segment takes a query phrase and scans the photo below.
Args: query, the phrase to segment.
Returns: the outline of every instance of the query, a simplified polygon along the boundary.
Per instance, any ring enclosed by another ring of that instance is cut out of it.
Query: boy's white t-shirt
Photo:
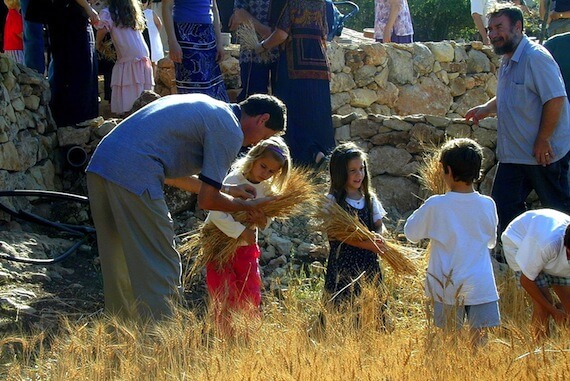
[[[520,215],[511,222],[502,234],[505,256],[510,267],[515,271],[522,271],[527,278],[534,281],[542,270],[546,274],[563,277],[570,277],[570,264],[567,258],[563,240],[566,228],[570,222],[570,216],[558,211],[550,209],[541,209],[528,211]]]
[[[408,218],[404,227],[404,233],[410,241],[417,242],[423,239],[431,239],[431,249],[425,284],[426,295],[439,302],[451,305],[477,305],[495,301],[499,299],[492,266],[490,250],[495,246],[498,220],[495,203],[490,197],[482,195],[477,192],[467,193],[449,192],[443,195],[432,196]]]
[[[210,211],[204,223],[212,222],[226,235],[232,238],[237,239],[247,227],[240,222],[236,221],[230,213],[218,211]],[[224,179],[223,184],[226,185],[235,185],[248,184],[254,187],[256,191],[256,198],[261,198],[266,196],[269,191],[269,185],[267,181],[255,184],[246,179],[242,173],[234,170]],[[271,224],[272,219],[268,218],[266,228]],[[240,242],[240,246],[247,246],[246,241]],[[256,228],[256,243],[258,232]]]

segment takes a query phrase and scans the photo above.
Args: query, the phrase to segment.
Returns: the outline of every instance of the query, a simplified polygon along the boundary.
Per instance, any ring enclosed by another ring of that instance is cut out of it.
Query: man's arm
[[[227,212],[246,211],[254,210],[274,200],[277,197],[269,197],[250,200],[244,200],[237,198],[233,198],[220,193],[218,189],[206,183],[202,182],[198,196],[198,203],[200,208],[208,210],[215,210]]]
[[[496,114],[497,110],[496,97],[494,97],[486,103],[482,105],[477,106],[468,110],[465,116],[466,121],[472,119],[474,124],[478,124],[481,119],[483,119],[492,114]]]
[[[565,312],[557,308],[553,303],[552,299],[547,297],[536,284],[535,282],[531,280],[522,273],[520,280],[521,285],[534,301],[544,308],[557,321],[563,320],[566,316]]]
[[[203,182],[196,176],[186,176],[188,177],[170,178],[165,179],[165,184],[171,186],[175,187],[188,192],[199,194]],[[256,191],[254,187],[248,184],[241,184],[239,185],[226,185],[222,188],[225,193],[233,197],[244,199],[249,199],[256,196]]]
[[[536,159],[537,163],[544,166],[548,165],[554,158],[554,152],[552,149],[550,142],[550,138],[556,129],[559,121],[564,103],[568,101],[566,97],[558,97],[548,100],[543,106],[540,126],[534,144],[533,151],[533,155]]]

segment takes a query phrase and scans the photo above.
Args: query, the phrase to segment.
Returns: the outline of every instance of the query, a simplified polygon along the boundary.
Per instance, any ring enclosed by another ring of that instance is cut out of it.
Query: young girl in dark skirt
[[[366,154],[357,146],[353,143],[344,143],[335,148],[330,159],[330,190],[327,196],[331,201],[337,203],[351,214],[356,214],[364,225],[372,231],[382,232],[382,218],[387,214],[380,202],[371,190]],[[330,250],[325,278],[325,286],[326,296],[333,306],[340,306],[352,302],[354,298],[361,293],[362,286],[366,283],[370,283],[375,286],[380,286],[382,281],[382,272],[377,254],[378,250],[372,241],[347,240],[343,242],[335,241],[330,241]],[[382,243],[379,235],[377,244]]]

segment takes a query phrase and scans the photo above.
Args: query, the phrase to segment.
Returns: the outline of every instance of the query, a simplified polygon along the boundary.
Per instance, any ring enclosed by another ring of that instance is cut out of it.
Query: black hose
[[[41,259],[29,258],[17,257],[9,255],[4,253],[0,253],[0,259],[4,260],[8,260],[14,262],[30,264],[38,265],[53,264],[60,262],[69,256],[77,250],[80,246],[84,244],[89,240],[89,236],[86,235],[79,241],[75,243],[63,253],[57,257],[48,259]]]
[[[95,233],[95,229],[90,226],[75,225],[51,221],[38,215],[21,210],[16,211],[12,209],[0,202],[0,210],[1,210],[14,217],[41,225],[51,227],[77,237],[82,237],[79,241],[75,243],[63,253],[55,258],[45,259],[22,258],[0,253],[0,259],[23,263],[44,265],[45,264],[53,264],[61,261],[77,250],[80,246],[88,241]],[[41,197],[51,199],[57,199],[77,202],[85,204],[89,203],[88,198],[84,196],[60,192],[41,190],[9,190],[7,191],[0,191],[0,197]]]

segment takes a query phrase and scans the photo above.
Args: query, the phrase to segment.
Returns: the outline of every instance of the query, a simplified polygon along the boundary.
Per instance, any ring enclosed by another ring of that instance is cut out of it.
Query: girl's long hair
[[[111,17],[114,23],[117,27],[130,28],[136,30],[144,30],[146,26],[141,6],[138,0],[108,0]]]
[[[370,177],[368,169],[367,158],[366,153],[355,144],[351,142],[347,142],[339,145],[335,148],[331,155],[329,167],[330,171],[330,184],[329,193],[335,197],[337,203],[346,209],[346,199],[347,193],[345,188],[348,177],[348,163],[353,159],[361,159],[364,167],[364,177],[360,189],[364,196],[365,200],[365,206],[372,211],[372,201],[373,193],[370,188]]]
[[[251,170],[256,160],[269,155],[282,164],[280,170],[280,171],[267,180],[270,184],[272,191],[279,194],[286,185],[290,175],[291,163],[290,151],[287,145],[281,137],[274,136],[261,141],[252,148],[249,151],[244,157],[238,159],[232,166],[232,170],[238,170],[246,176]]]

